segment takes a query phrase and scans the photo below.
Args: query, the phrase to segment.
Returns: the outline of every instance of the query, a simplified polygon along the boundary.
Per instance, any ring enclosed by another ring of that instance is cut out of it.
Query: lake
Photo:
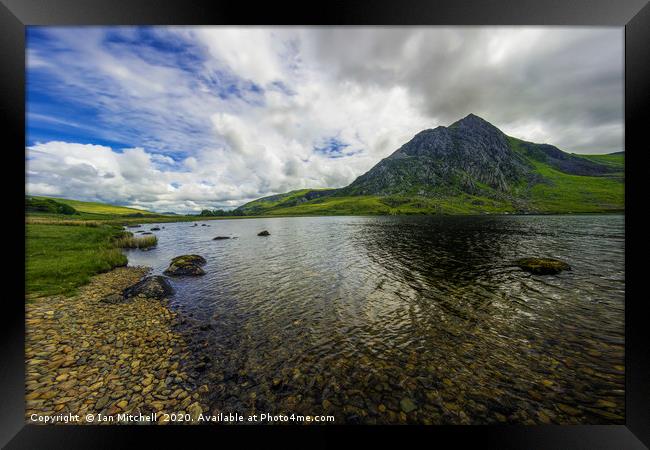
[[[624,216],[568,216],[301,217],[247,219],[144,225],[142,230],[160,226],[158,247],[148,251],[128,251],[129,264],[151,266],[160,275],[172,257],[193,252],[207,259],[203,277],[172,278],[176,292],[170,302],[195,360],[194,383],[209,385],[212,413],[333,415],[337,423],[422,423],[426,424],[549,423],[624,423]],[[567,261],[573,269],[556,275],[531,275],[512,265],[513,260],[527,256],[554,257]],[[256,236],[262,229],[271,232],[269,237]],[[216,236],[229,236],[234,239],[212,240]]]

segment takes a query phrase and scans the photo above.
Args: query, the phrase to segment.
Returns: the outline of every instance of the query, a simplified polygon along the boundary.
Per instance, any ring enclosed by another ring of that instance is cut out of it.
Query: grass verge
[[[30,223],[26,224],[26,292],[28,298],[59,294],[72,295],[76,288],[88,282],[92,275],[108,271],[117,266],[127,265],[127,258],[115,244],[115,236],[120,235],[120,228],[108,225],[90,226],[66,225],[56,225]]]

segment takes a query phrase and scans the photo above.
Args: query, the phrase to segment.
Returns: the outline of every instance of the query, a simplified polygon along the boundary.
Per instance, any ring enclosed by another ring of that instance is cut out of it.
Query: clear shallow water
[[[624,415],[624,218],[620,216],[454,216],[450,217],[333,217],[220,220],[193,227],[191,223],[162,224],[157,249],[128,252],[129,265],[147,265],[160,274],[175,255],[195,253],[206,257],[205,277],[172,279],[176,292],[170,303],[182,319],[180,327],[199,362],[194,378],[210,386],[212,412],[333,414],[337,423],[583,423],[621,423]],[[574,269],[555,276],[533,276],[511,265],[514,259],[529,256],[553,256],[569,262]],[[214,236],[232,236],[238,239],[212,241]],[[267,237],[256,236],[262,229],[272,233]]]

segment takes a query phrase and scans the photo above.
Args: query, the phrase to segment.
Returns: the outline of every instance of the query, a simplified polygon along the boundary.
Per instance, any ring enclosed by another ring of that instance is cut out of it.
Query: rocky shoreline
[[[87,414],[100,414],[114,417],[116,423],[120,414],[145,415],[156,412],[158,424],[166,423],[167,414],[189,414],[193,419],[208,409],[205,402],[209,387],[195,385],[189,374],[190,351],[181,335],[174,330],[177,315],[167,307],[167,299],[159,300],[138,296],[125,303],[115,304],[101,302],[102,298],[119,293],[141,280],[149,269],[140,267],[121,267],[96,276],[73,297],[58,296],[42,297],[26,303],[26,419],[30,424],[32,415],[48,416],[64,414],[78,414],[83,424]]]

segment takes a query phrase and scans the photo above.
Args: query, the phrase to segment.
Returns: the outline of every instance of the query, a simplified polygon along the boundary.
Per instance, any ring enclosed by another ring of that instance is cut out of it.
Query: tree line
[[[239,210],[225,210],[219,209],[211,210],[205,209],[201,211],[200,216],[243,216],[245,215],[243,211]]]

